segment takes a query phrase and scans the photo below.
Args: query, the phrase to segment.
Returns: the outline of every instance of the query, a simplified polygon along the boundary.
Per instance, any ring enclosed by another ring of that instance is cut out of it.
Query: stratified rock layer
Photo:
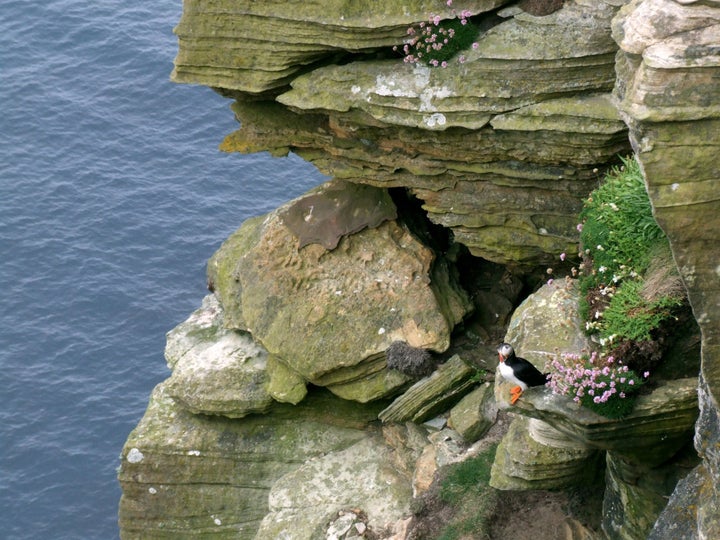
[[[350,0],[310,0],[300,4],[274,0],[258,2],[251,0],[184,0],[182,19],[175,29],[180,45],[172,77],[175,82],[199,83],[207,86],[258,94],[287,85],[290,80],[309,65],[350,52],[371,53],[380,49],[389,49],[406,39],[408,25],[427,20],[429,12],[448,19],[454,15],[446,3],[429,0],[413,0],[401,3],[372,0],[360,3]],[[467,0],[462,7],[474,14],[488,11],[502,4],[504,0]]]
[[[122,539],[230,538],[251,540],[268,510],[268,495],[274,482],[289,472],[298,468],[308,459],[348,448],[367,437],[366,426],[377,416],[378,406],[359,407],[326,394],[315,394],[298,406],[276,405],[271,413],[236,419],[190,414],[168,395],[166,384],[161,384],[154,391],[144,417],[129,436],[122,452],[119,478],[123,493],[120,505],[119,519]]]
[[[614,64],[617,47],[610,36],[610,22],[619,2],[575,0],[547,16],[537,17],[518,10],[503,10],[490,29],[480,35],[475,46],[462,52],[463,62],[452,60],[445,69],[384,59],[367,59],[315,68],[291,80],[292,89],[276,98],[299,115],[268,103],[237,102],[235,111],[243,127],[225,139],[222,148],[227,151],[253,152],[267,150],[278,155],[294,151],[331,176],[355,182],[390,187],[406,187],[419,198],[432,221],[452,230],[456,241],[466,245],[473,254],[499,263],[526,266],[551,262],[562,251],[574,251],[577,242],[576,219],[583,198],[593,189],[604,168],[628,150],[626,128],[607,96],[615,79]]]
[[[635,0],[623,8],[613,25],[613,34],[623,53],[618,58],[618,78],[615,89],[620,108],[630,129],[631,140],[644,173],[655,217],[669,238],[674,258],[688,291],[689,299],[702,333],[702,360],[699,392],[700,416],[696,430],[695,445],[704,462],[693,478],[696,499],[690,503],[687,490],[672,499],[667,514],[686,517],[670,528],[667,519],[661,519],[652,534],[652,538],[720,538],[720,431],[717,426],[720,402],[720,270],[718,255],[720,223],[720,197],[717,190],[720,177],[720,64],[717,39],[720,34],[720,4],[716,1]],[[692,516],[672,505],[692,504]],[[693,482],[685,482],[684,489]]]

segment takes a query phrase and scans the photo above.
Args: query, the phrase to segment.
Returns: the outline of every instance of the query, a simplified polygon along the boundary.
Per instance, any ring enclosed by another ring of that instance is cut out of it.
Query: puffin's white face
[[[499,359],[502,363],[506,359],[512,354],[513,354],[513,350],[512,346],[506,343],[502,343],[498,348],[497,351],[499,355]]]

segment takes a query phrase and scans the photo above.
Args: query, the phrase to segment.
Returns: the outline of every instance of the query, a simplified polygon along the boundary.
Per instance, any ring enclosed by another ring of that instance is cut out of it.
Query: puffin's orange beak
[[[500,353],[498,353],[499,360],[500,362],[504,362],[504,358],[502,354]]]

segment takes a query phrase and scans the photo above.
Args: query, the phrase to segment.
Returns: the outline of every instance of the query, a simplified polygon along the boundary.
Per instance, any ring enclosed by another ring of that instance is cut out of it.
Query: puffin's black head
[[[502,343],[497,350],[499,357],[499,362],[503,362],[515,354],[513,348],[510,344],[506,343]]]

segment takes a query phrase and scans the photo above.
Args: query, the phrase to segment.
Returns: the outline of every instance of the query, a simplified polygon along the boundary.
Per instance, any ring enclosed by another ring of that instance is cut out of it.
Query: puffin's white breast
[[[527,384],[520,380],[516,377],[512,368],[502,361],[499,365],[499,369],[502,376],[507,380],[521,387],[523,391],[528,389]]]

